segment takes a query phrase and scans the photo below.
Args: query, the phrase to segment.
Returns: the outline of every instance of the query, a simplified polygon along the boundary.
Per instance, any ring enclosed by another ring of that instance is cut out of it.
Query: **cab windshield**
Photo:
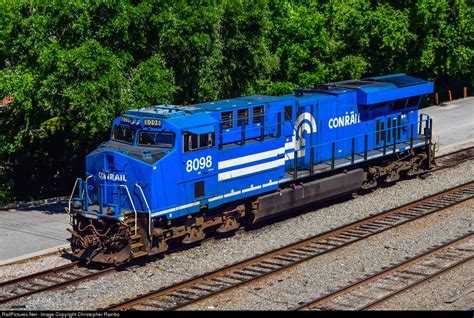
[[[163,148],[173,148],[175,141],[175,134],[171,132],[167,132],[161,131],[162,132],[152,131],[140,131],[138,138],[138,144],[142,146],[153,146]]]
[[[133,144],[134,136],[134,132],[132,129],[122,126],[114,126],[112,130],[112,134],[111,139],[114,140],[131,144]]]

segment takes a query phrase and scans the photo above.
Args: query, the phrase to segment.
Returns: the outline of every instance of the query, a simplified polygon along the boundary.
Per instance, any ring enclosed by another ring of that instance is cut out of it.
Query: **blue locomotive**
[[[231,232],[243,224],[252,224],[291,210],[354,192],[361,188],[375,187],[378,182],[394,182],[404,175],[416,175],[430,168],[432,120],[427,116],[417,114],[421,96],[433,92],[433,83],[403,74],[397,74],[319,85],[313,89],[297,89],[293,95],[277,96],[256,95],[185,106],[161,105],[130,110],[113,120],[110,138],[86,157],[86,179],[76,179],[67,210],[71,216],[72,250],[79,257],[102,263],[121,263],[136,257],[164,252],[173,243],[189,244],[201,240],[210,232]]]

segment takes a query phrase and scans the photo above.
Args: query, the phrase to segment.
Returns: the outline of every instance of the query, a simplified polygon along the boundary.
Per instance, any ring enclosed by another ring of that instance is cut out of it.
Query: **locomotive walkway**
[[[56,251],[60,248],[68,246],[68,239],[70,235],[67,231],[69,217],[64,211],[65,203],[57,203],[31,208],[0,209],[0,266],[19,260]],[[474,97],[469,97],[444,104],[423,109],[419,112],[433,117],[433,141],[439,145],[438,156],[464,148],[474,146]]]

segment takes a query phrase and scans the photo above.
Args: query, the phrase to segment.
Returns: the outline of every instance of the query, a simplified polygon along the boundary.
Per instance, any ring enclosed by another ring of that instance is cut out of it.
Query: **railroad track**
[[[117,270],[115,267],[110,267],[102,269],[92,269],[79,266],[78,262],[74,262],[40,272],[18,278],[3,282],[0,282],[0,305],[35,294],[56,289],[62,288],[73,285],[108,274]]]
[[[435,158],[436,166],[430,171],[436,171],[445,169],[453,167],[463,162],[474,159],[474,147],[471,147],[463,149],[447,154],[443,155],[439,157]]]
[[[288,269],[298,264],[349,245],[353,243],[408,222],[418,219],[465,201],[474,198],[474,181],[465,184],[414,202],[402,206],[340,227],[287,246],[278,249],[217,270],[212,272],[197,276],[170,286],[153,291],[105,308],[107,310],[137,309],[142,310],[175,310],[204,300],[217,295],[257,281]]]
[[[385,302],[390,299],[406,291],[421,285],[432,279],[450,271],[462,265],[472,261],[474,257],[474,236],[473,232],[469,232],[468,234],[437,247],[432,248],[426,252],[399,263],[383,269],[379,272],[367,276],[355,282],[330,293],[317,298],[307,303],[300,306],[295,310],[363,310],[370,309]]]

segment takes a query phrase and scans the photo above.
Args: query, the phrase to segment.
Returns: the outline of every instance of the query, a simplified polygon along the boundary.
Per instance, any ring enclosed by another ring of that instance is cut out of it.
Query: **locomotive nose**
[[[94,178],[98,178],[99,184],[105,184],[120,183],[127,182],[127,173],[126,169],[128,162],[127,158],[125,156],[113,152],[105,151],[105,152],[98,154],[93,158],[90,158],[87,165],[89,166],[88,173],[94,176]]]
[[[86,198],[83,208],[86,211],[93,212],[97,214],[105,216],[120,217],[122,207],[128,208],[130,204],[129,195],[128,174],[127,169],[128,163],[128,159],[125,155],[111,151],[105,150],[89,155],[86,162],[88,178],[85,187]]]

